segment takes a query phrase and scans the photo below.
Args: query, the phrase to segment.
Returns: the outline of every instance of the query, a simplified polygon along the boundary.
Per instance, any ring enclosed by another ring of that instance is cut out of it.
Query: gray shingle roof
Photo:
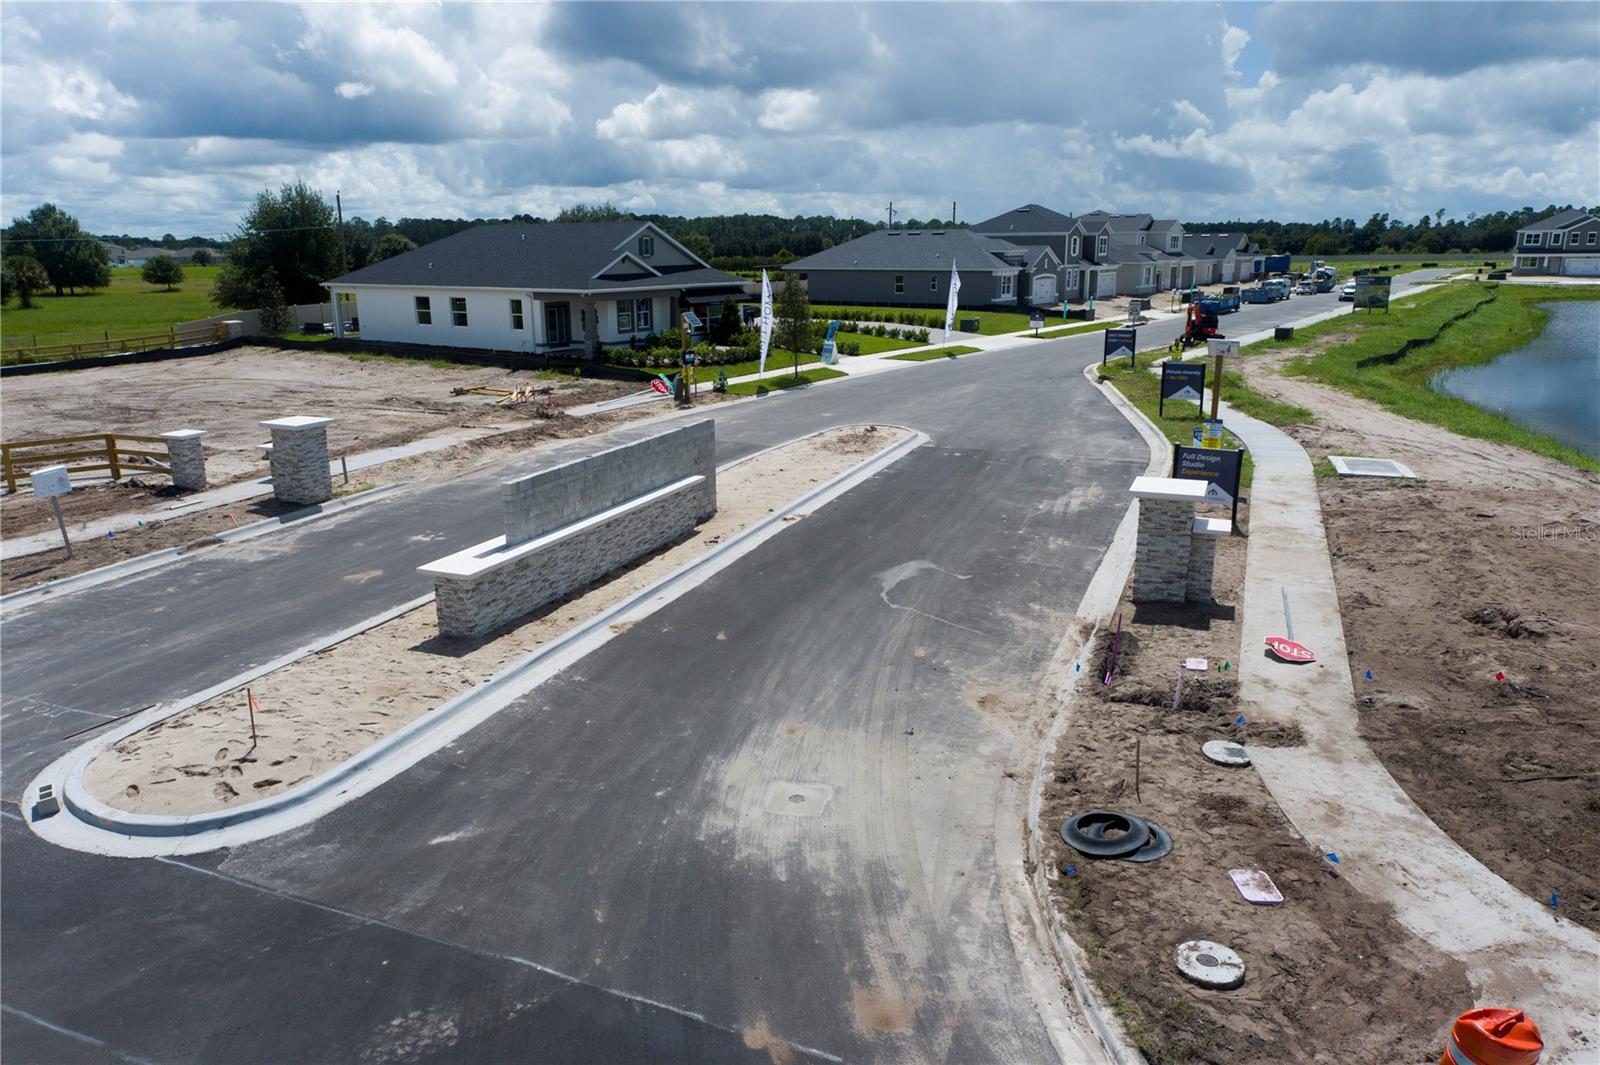
[[[1138,243],[1139,234],[1135,232],[1113,233],[1108,244],[1107,263],[1150,262],[1164,262],[1180,258],[1181,255],[1168,253],[1156,246],[1148,244],[1142,245]]]
[[[1183,255],[1188,258],[1213,259],[1223,259],[1230,251],[1247,249],[1246,233],[1219,233],[1217,234],[1186,234],[1182,241]]]
[[[840,269],[911,270],[949,271],[953,257],[959,271],[988,272],[1017,268],[997,257],[1003,253],[1026,258],[1030,250],[1018,245],[963,229],[948,230],[879,230],[786,265],[785,271],[800,271]]]
[[[1074,217],[1031,203],[970,226],[973,231],[987,234],[1000,235],[1010,232],[1037,234],[1066,233],[1077,224]]]
[[[1549,230],[1562,229],[1595,217],[1591,212],[1575,208],[1570,208],[1549,217],[1522,227],[1523,230]]]
[[[647,224],[639,221],[618,222],[521,224],[485,224],[472,228],[333,279],[327,285],[390,285],[412,287],[476,287],[586,292],[628,288],[635,289],[741,285],[740,279],[708,266],[656,267],[663,275],[658,277],[625,263],[601,279],[594,276],[629,248],[618,248]]]
[[[1079,219],[1088,227],[1098,227],[1103,224],[1109,225],[1114,232],[1120,233],[1148,229],[1153,221],[1152,216],[1146,213],[1130,214],[1116,214],[1098,210],[1079,215]]]

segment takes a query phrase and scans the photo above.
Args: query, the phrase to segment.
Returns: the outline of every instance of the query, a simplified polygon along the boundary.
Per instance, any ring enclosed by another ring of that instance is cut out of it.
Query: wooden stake
[[[1142,802],[1140,785],[1141,771],[1141,750],[1142,746],[1141,737],[1136,736],[1135,780],[1136,801]]]
[[[251,689],[247,688],[247,708],[249,715],[252,745],[257,742],[257,735],[254,711],[256,702],[253,696]]]

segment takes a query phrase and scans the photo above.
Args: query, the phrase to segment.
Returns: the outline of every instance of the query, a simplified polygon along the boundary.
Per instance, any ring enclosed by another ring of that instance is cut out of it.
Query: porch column
[[[595,302],[592,297],[586,295],[583,301],[584,357],[592,357],[595,353],[599,335],[598,328],[598,310]]]
[[[536,351],[546,344],[546,334],[543,303],[535,297],[533,293],[529,292],[524,294],[528,302],[529,312],[532,316],[531,325],[531,333],[534,347]]]
[[[338,339],[343,339],[345,335],[342,310],[340,304],[340,292],[329,289],[332,301],[334,336]]]

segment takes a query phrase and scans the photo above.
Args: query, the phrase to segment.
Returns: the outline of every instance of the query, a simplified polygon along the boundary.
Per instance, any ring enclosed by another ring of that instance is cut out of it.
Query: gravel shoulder
[[[277,794],[329,769],[480,682],[587,618],[623,600],[810,490],[905,437],[904,430],[854,427],[829,431],[739,463],[718,477],[718,512],[690,536],[513,627],[479,641],[439,638],[433,605],[426,605],[256,680],[249,685],[259,703],[256,744],[251,742],[244,690],[229,692],[130,736],[103,753],[88,767],[84,783],[98,799],[129,812],[172,815],[224,809]],[[360,581],[376,574],[357,574],[345,578]]]

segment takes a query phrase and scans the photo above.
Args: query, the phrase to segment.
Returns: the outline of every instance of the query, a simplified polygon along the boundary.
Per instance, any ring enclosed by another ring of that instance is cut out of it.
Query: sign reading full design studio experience
[[[1358,309],[1388,309],[1391,289],[1391,277],[1376,275],[1364,275],[1354,279],[1355,288],[1353,306]]]
[[[1206,482],[1205,500],[1230,506],[1236,521],[1244,450],[1227,450],[1174,444],[1172,477],[1183,479],[1198,479]]]

